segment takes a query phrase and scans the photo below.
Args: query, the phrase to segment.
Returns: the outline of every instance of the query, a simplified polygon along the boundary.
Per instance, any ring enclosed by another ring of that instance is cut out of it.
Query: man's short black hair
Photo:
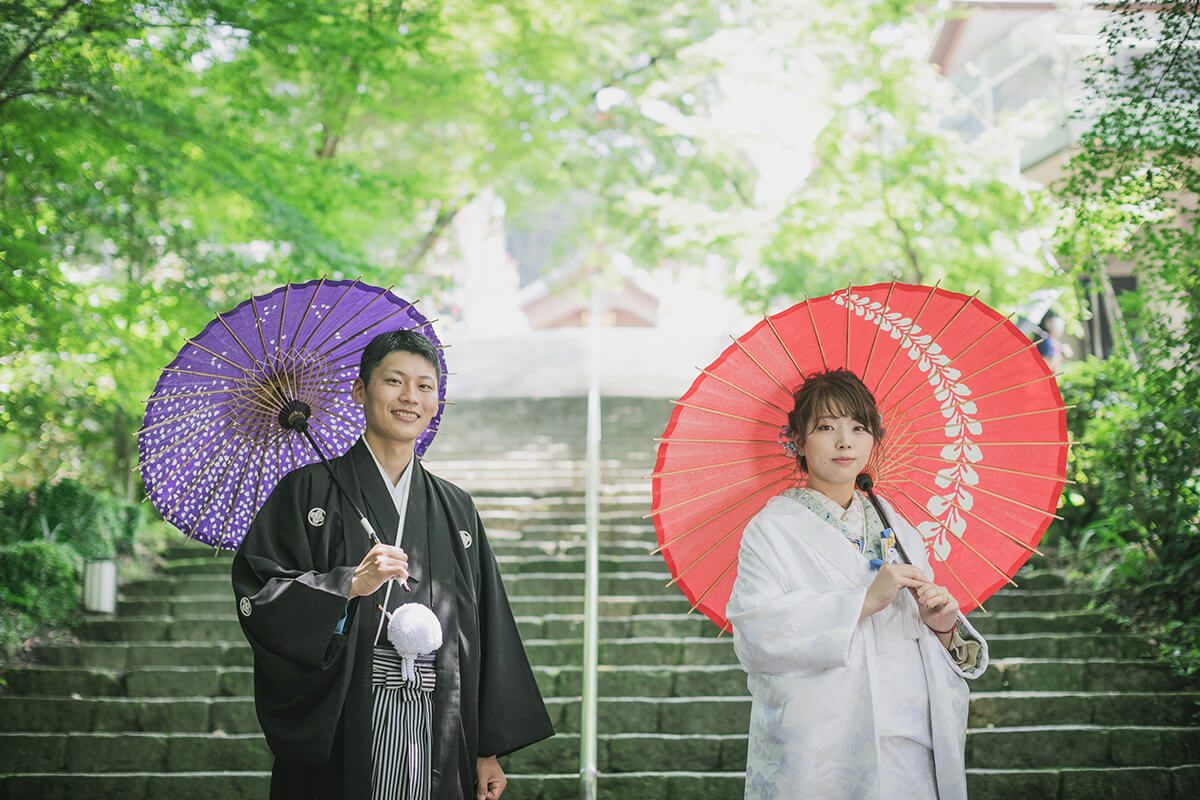
[[[359,377],[365,385],[369,384],[369,378],[377,366],[388,354],[398,351],[408,352],[423,357],[434,369],[436,379],[440,380],[440,366],[436,349],[430,340],[418,331],[411,329],[399,329],[378,334],[364,348],[360,362]]]

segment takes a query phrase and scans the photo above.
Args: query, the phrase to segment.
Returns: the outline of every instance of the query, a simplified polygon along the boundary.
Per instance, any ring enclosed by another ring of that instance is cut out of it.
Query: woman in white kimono
[[[872,494],[856,490],[856,481],[883,432],[874,399],[856,375],[843,369],[812,376],[796,391],[788,428],[790,446],[807,476],[806,487],[789,489],[771,500],[746,527],[740,549],[737,578],[726,610],[734,631],[734,644],[753,698],[745,796],[751,798],[957,799],[966,797],[964,751],[969,695],[963,678],[977,678],[987,666],[987,644],[959,612],[958,603],[945,588],[933,583],[921,535]]]

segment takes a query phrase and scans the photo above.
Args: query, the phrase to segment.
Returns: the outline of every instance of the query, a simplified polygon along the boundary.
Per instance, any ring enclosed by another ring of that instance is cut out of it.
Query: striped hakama
[[[372,686],[372,800],[429,800],[431,791],[431,753],[433,693],[435,678],[433,654],[415,658],[415,677],[407,678],[403,675],[401,658],[392,647],[375,647],[373,655]]]

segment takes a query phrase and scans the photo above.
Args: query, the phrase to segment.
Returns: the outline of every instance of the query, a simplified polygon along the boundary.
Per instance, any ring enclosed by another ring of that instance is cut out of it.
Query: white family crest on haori
[[[849,291],[833,295],[833,301],[839,305],[847,306],[856,314],[900,342],[901,349],[926,376],[945,421],[944,432],[949,440],[940,455],[951,465],[937,471],[935,485],[950,492],[929,497],[925,508],[935,519],[920,522],[916,526],[938,560],[944,561],[950,556],[951,546],[946,531],[961,539],[966,532],[968,523],[959,510],[970,511],[975,501],[967,487],[978,485],[979,474],[970,464],[982,460],[982,451],[970,438],[982,434],[982,426],[973,416],[977,411],[970,388],[960,381],[961,371],[951,366],[949,358],[938,343],[909,318],[898,312],[891,311],[885,303]]]
[[[313,507],[308,513],[307,518],[309,523],[315,527],[322,527],[326,518],[326,513],[324,509],[319,507]]]
[[[459,533],[461,539],[464,547],[468,549],[472,546],[473,540],[471,534],[465,530],[461,530],[457,533]]]
[[[413,602],[401,605],[391,612],[386,613],[388,639],[402,660],[402,677],[408,680],[415,678],[415,660],[417,656],[430,654],[439,649],[443,641],[443,633],[440,623],[435,614],[427,605]]]

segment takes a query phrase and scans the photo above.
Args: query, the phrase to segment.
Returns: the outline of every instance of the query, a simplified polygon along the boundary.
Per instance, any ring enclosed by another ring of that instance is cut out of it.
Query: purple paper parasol
[[[415,453],[423,454],[435,436],[445,402],[446,371],[442,348],[429,322],[408,303],[385,290],[355,281],[320,280],[287,285],[246,301],[212,321],[197,337],[191,338],[163,373],[149,399],[144,423],[138,434],[139,468],[149,497],[166,519],[190,537],[221,549],[237,549],[256,513],[283,474],[320,458],[303,436],[281,425],[280,412],[299,403],[311,409],[307,430],[326,456],[343,453],[366,427],[362,408],[352,401],[351,392],[363,348],[376,334],[401,328],[417,329],[437,346],[440,372],[438,413],[415,442]]]

